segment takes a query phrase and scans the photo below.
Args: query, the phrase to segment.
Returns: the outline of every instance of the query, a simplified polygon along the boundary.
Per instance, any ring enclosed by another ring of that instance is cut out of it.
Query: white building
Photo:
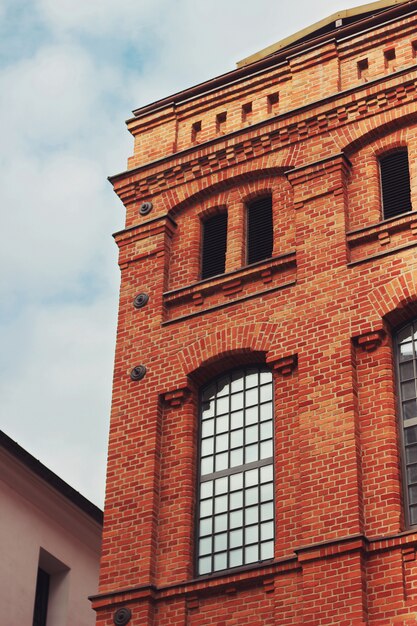
[[[0,603],[1,610],[0,623],[6,626],[92,626],[95,622],[95,614],[87,597],[97,591],[103,512],[71,487],[1,431],[0,432]]]

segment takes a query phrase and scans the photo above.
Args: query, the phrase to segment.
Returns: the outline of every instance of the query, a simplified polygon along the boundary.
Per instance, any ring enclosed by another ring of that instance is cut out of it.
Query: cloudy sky
[[[285,3],[281,0],[5,0],[0,0],[0,200],[1,222],[0,271],[0,428],[55,472],[99,506],[103,505],[106,454],[119,280],[115,246],[110,233],[123,228],[124,209],[105,178],[124,169],[133,144],[124,124],[133,109],[234,68],[236,61],[336,11],[358,5],[360,1],[338,0],[297,0]]]

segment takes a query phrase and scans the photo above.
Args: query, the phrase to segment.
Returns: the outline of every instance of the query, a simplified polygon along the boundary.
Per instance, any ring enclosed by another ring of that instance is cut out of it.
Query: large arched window
[[[265,367],[251,366],[231,371],[214,380],[202,391],[200,418],[199,452],[200,472],[197,529],[197,574],[201,575],[271,559],[274,555],[273,408],[273,381],[271,372]]]
[[[416,392],[417,372],[417,320],[414,320],[396,334],[398,378],[399,382],[399,397],[404,453],[403,458],[405,491],[407,525],[417,525],[417,396]]]

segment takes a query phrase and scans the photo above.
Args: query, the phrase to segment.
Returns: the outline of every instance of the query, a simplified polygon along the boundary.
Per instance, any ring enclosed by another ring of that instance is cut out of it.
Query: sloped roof
[[[267,47],[258,52],[253,54],[238,62],[237,67],[239,68],[273,55],[279,51],[296,44],[304,42],[332,31],[342,26],[348,25],[366,17],[374,15],[392,7],[409,2],[411,0],[378,0],[380,1],[370,3],[349,9],[339,11]]]

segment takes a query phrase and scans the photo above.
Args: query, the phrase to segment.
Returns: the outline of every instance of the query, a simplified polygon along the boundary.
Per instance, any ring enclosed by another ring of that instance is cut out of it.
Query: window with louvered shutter
[[[411,210],[410,185],[408,158],[407,150],[401,150],[389,154],[379,159],[380,168],[381,188],[383,208],[383,218],[386,219],[400,215]]]
[[[226,246],[227,244],[227,213],[223,212],[212,217],[203,222],[202,262],[201,269],[201,278],[203,279],[225,273]]]
[[[251,264],[271,257],[273,249],[273,230],[272,207],[272,196],[265,196],[252,201],[247,206],[247,263]]]

